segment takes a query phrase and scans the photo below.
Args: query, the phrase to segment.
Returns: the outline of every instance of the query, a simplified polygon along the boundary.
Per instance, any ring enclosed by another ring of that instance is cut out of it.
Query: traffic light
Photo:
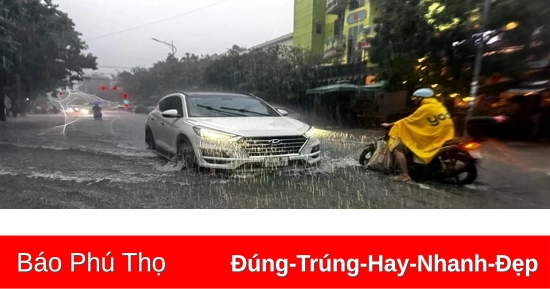
[[[112,89],[116,91],[117,89],[118,91],[118,87],[117,86],[113,86]]]
[[[107,89],[107,87],[103,85],[102,84],[101,89],[102,91],[106,91]]]
[[[124,104],[129,104],[129,100],[124,100]]]
[[[128,94],[127,93],[123,93],[123,97],[124,99],[128,99]]]

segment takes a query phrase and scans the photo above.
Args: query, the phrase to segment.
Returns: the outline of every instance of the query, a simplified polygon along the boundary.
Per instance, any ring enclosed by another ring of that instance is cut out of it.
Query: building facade
[[[322,55],[327,65],[345,65],[363,63],[368,63],[369,58],[368,51],[369,45],[367,38],[373,34],[373,21],[375,17],[375,0],[295,0],[294,15],[294,46],[308,48],[314,53]]]
[[[258,49],[264,50],[269,48],[272,47],[279,46],[292,47],[293,45],[293,33],[290,33],[274,39],[255,46],[250,48],[249,50]]]

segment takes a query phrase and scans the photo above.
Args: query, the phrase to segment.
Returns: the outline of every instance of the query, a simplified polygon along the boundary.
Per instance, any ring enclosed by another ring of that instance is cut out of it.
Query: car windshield
[[[234,95],[212,94],[203,94],[199,95],[191,95],[186,98],[189,117],[280,117],[280,114],[270,107],[264,102],[256,98],[245,95]]]

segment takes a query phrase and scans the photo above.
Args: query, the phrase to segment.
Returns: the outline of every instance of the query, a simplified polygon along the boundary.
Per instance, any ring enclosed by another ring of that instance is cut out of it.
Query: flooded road
[[[396,183],[389,180],[388,176],[366,171],[358,165],[357,159],[365,143],[377,137],[379,133],[349,133],[322,131],[323,164],[313,168],[290,169],[252,174],[239,173],[216,175],[208,173],[191,173],[180,170],[177,164],[172,163],[147,150],[144,141],[144,125],[146,116],[122,112],[105,112],[103,121],[95,121],[89,116],[69,116],[66,121],[63,115],[35,115],[0,123],[0,208],[179,208],[183,209],[230,208],[247,208],[298,209],[321,208],[343,209],[404,208],[550,208],[550,197],[546,190],[550,185],[550,162],[540,160],[549,156],[548,148],[489,142],[483,146],[484,159],[481,165],[479,182],[472,186],[461,188],[439,184]]]

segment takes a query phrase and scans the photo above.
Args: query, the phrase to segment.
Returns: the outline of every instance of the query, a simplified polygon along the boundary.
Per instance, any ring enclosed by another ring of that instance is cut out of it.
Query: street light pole
[[[174,57],[177,51],[177,48],[174,46],[173,41],[170,43],[159,40],[155,38],[152,38],[152,40],[160,43],[165,44],[171,47],[172,51],[172,54]]]
[[[471,101],[467,113],[465,121],[465,128],[464,135],[467,136],[467,121],[473,117],[479,86],[479,74],[480,76],[485,41],[484,36],[488,20],[490,5],[492,0],[485,0],[484,2],[483,15],[481,21],[481,41],[477,48],[474,70],[473,75],[473,79],[471,85],[470,96],[473,97],[473,101]]]

